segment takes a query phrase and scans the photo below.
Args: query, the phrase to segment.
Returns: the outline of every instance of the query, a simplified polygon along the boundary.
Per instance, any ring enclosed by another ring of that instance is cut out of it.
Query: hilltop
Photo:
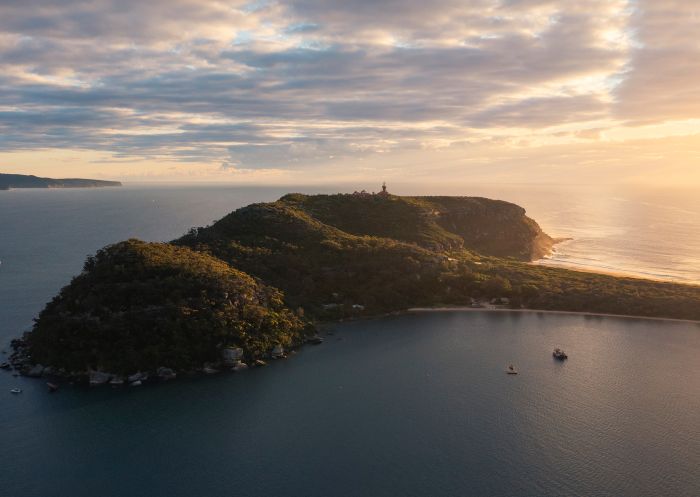
[[[5,190],[21,188],[75,188],[98,187],[111,187],[122,186],[121,182],[89,179],[70,178],[64,179],[56,179],[39,177],[31,175],[9,174],[0,173],[0,190]]]
[[[389,238],[415,244],[434,251],[446,251],[466,248],[488,255],[503,257],[512,257],[526,261],[538,259],[549,253],[555,241],[542,231],[535,221],[526,216],[525,209],[509,202],[477,197],[408,197],[385,194],[375,195],[308,195],[292,194],[284,196],[280,201],[307,213],[322,222],[352,234]]]
[[[700,319],[700,287],[627,278],[534,265],[529,262],[547,252],[554,242],[521,207],[505,202],[473,197],[406,197],[358,193],[353,195],[314,195],[288,194],[274,202],[254,204],[236,210],[210,226],[195,228],[171,243],[154,244],[131,240],[107,247],[86,261],[84,270],[40,313],[33,330],[15,344],[24,370],[37,363],[70,372],[104,369],[120,375],[166,367],[189,372],[220,362],[222,351],[234,347],[248,363],[268,356],[274,347],[295,347],[311,335],[316,322],[401,311],[406,308],[472,304],[495,300],[509,307],[694,319]]]
[[[152,370],[163,365],[179,370],[194,370],[206,363],[220,361],[221,350],[232,347],[245,349],[247,357],[261,356],[278,343],[285,346],[301,343],[304,327],[303,322],[284,306],[280,292],[210,256],[168,244],[143,242],[133,239],[106,247],[87,260],[83,271],[50,302],[40,314],[33,330],[25,339],[33,362],[72,372],[94,369],[123,374]]]

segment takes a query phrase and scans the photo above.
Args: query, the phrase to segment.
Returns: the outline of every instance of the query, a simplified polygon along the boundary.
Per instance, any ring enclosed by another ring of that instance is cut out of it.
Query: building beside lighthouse
[[[378,193],[373,193],[375,192],[370,193],[365,190],[358,191],[354,191],[352,195],[359,196],[368,196],[366,197],[375,196],[382,196],[387,197],[391,194],[387,191],[387,187],[385,182],[383,182],[382,186],[382,190]]]

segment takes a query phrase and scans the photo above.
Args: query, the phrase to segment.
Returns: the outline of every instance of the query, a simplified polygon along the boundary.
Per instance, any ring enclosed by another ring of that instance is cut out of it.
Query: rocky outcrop
[[[236,372],[241,371],[248,369],[248,365],[245,363],[241,361],[237,361],[234,365],[232,369],[232,370]]]
[[[107,383],[111,380],[113,375],[110,373],[105,372],[96,370],[89,370],[88,373],[90,386],[95,386],[102,385]]]
[[[240,361],[241,361],[244,355],[244,352],[242,348],[235,348],[232,347],[228,348],[224,348],[221,353],[222,357],[222,362],[227,366],[232,366],[236,365]]]
[[[164,381],[175,379],[177,376],[176,372],[173,369],[165,367],[161,367],[156,370],[157,376],[162,380],[166,380]]]
[[[555,241],[540,229],[538,224],[526,215],[525,209],[512,203],[481,198],[457,197],[428,197],[425,199],[436,207],[435,219],[437,224],[460,237],[464,242],[464,246],[483,254],[500,257],[511,257],[525,261],[537,260],[550,253]]]
[[[24,370],[23,374],[29,377],[33,377],[37,378],[42,376],[44,372],[45,368],[41,364],[37,364]]]

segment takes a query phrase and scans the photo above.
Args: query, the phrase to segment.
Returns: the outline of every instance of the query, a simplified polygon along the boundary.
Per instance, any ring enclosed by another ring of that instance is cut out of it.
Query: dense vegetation
[[[212,257],[168,244],[145,243],[137,240],[129,240],[102,249],[85,263],[85,269],[45,307],[27,340],[33,362],[73,371],[97,369],[118,373],[153,370],[161,365],[186,371],[201,368],[203,363],[219,361],[222,347],[232,346],[244,348],[248,357],[261,356],[278,344],[287,346],[302,340],[303,322],[284,306],[280,292],[256,281],[249,276]]]
[[[164,366],[188,371],[219,359],[222,347],[242,347],[248,360],[265,355],[276,345],[300,344],[312,321],[389,312],[416,306],[462,305],[497,299],[513,307],[626,314],[700,320],[700,287],[580,272],[527,263],[553,243],[517,205],[477,198],[401,197],[378,195],[306,196],[292,193],[275,202],[251,205],[233,212],[207,228],[195,228],[171,244],[154,244],[131,240],[107,247],[86,261],[84,270],[45,307],[24,343],[32,361],[71,371],[95,368],[122,374]]]
[[[213,255],[284,290],[290,306],[303,306],[314,316],[333,317],[357,314],[359,304],[370,315],[414,306],[446,304],[465,305],[472,301],[506,297],[514,307],[597,312],[700,319],[700,287],[580,272],[522,263],[553,243],[517,205],[487,199],[455,197],[406,197],[371,195],[310,195],[290,194],[273,203],[257,204],[235,211],[210,227],[195,229],[176,242]]]

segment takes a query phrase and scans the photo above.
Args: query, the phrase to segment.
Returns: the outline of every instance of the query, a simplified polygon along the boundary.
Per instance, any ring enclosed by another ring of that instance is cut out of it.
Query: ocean
[[[571,239],[556,246],[554,254],[539,263],[549,265],[620,274],[643,278],[700,284],[700,196],[695,188],[660,188],[600,185],[583,185],[577,186],[500,184],[496,185],[472,185],[466,192],[461,188],[443,188],[441,193],[456,195],[476,195],[510,201],[526,208],[527,214],[538,222],[544,231],[553,237]],[[413,193],[419,193],[419,189],[407,187]]]
[[[536,313],[434,312],[339,324],[321,347],[306,347],[290,359],[245,373],[184,380],[161,385],[122,389],[65,387],[50,396],[42,382],[0,372],[0,494],[4,497],[63,496],[255,496],[259,495],[318,496],[472,495],[481,496],[660,496],[697,497],[700,493],[700,326],[690,323]],[[104,245],[131,237],[161,241],[177,238],[190,227],[209,224],[239,206],[275,199],[291,188],[137,185],[114,189],[0,191],[0,343],[6,352],[10,340],[28,328],[45,303],[82,268],[85,257]],[[482,185],[459,191],[423,192],[490,196],[522,204],[552,237],[572,237],[546,263],[687,282],[700,282],[700,202],[685,192],[505,185]],[[563,347],[571,356],[564,364],[552,361],[551,348]],[[419,193],[409,185],[389,185],[397,193]],[[521,373],[513,378],[503,371],[507,364],[515,363]],[[309,192],[333,192],[342,187],[291,189]],[[8,392],[13,386],[24,389],[19,396]]]

